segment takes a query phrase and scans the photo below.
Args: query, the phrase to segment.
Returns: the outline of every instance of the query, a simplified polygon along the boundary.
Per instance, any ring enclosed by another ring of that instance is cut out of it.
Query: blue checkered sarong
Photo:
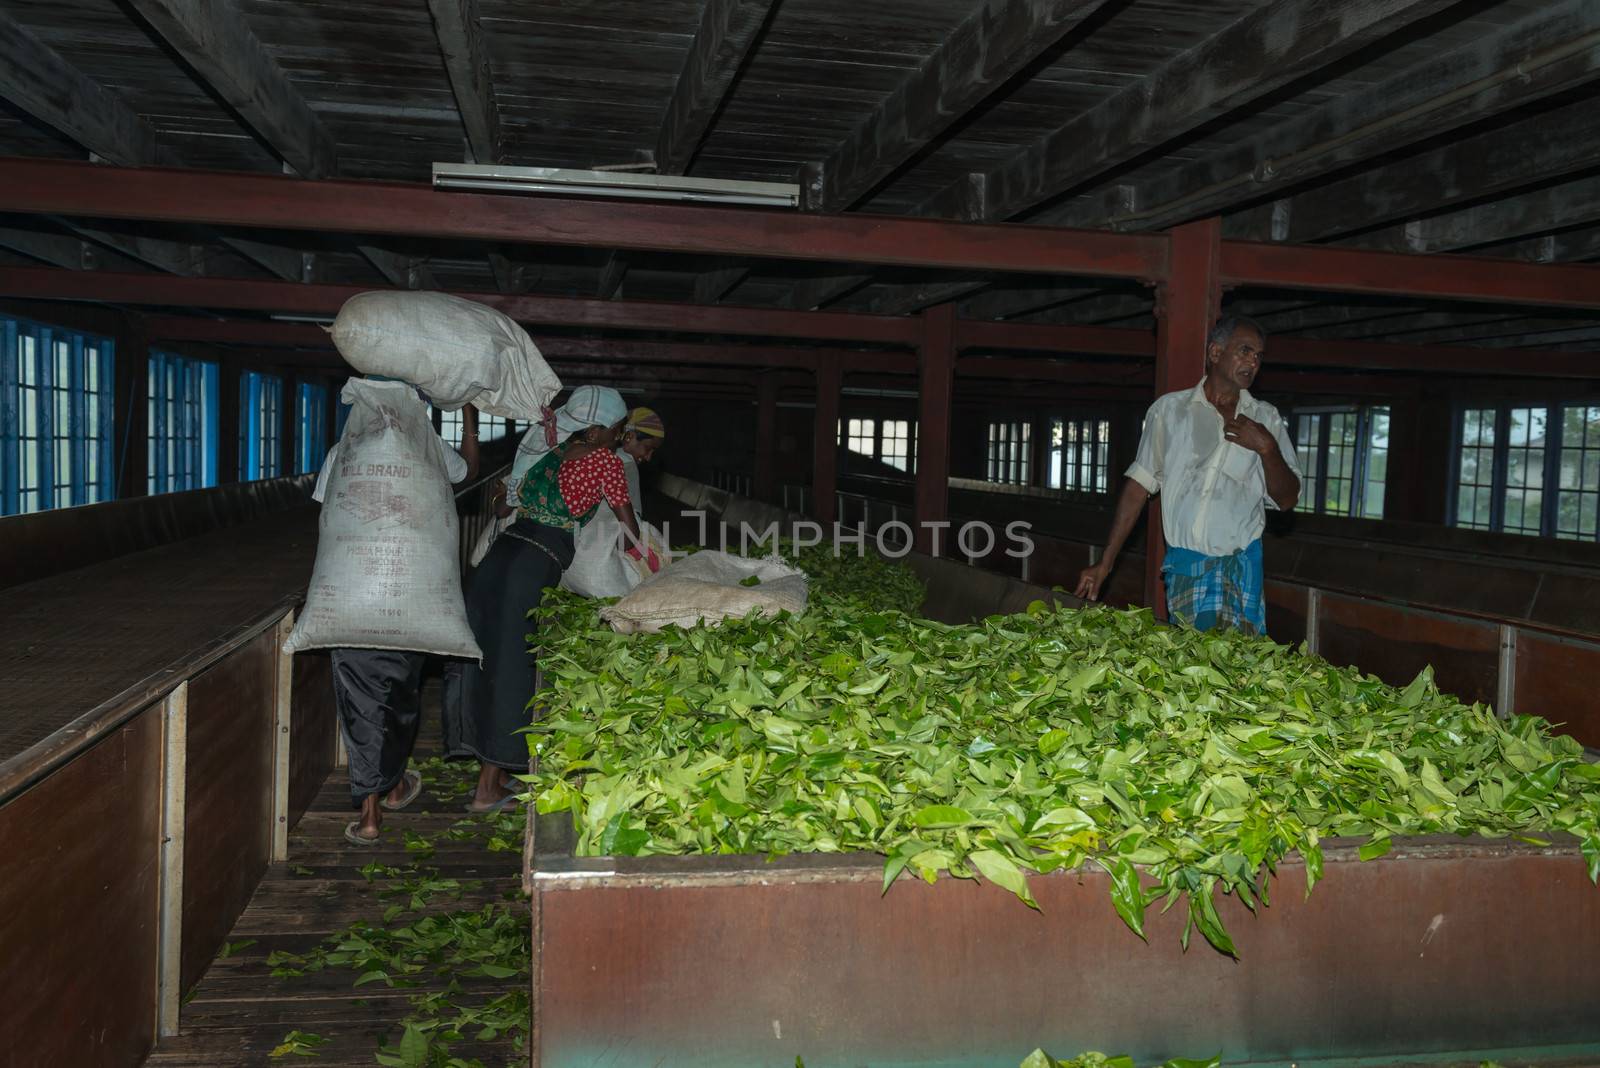
[[[1264,571],[1260,538],[1232,555],[1216,557],[1173,546],[1167,546],[1162,568],[1166,588],[1169,616],[1175,621],[1203,630],[1230,628],[1249,633],[1264,633]]]

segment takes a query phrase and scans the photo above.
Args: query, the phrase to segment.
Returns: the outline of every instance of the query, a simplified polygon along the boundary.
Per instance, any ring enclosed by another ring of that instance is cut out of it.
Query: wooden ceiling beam
[[[506,294],[516,294],[524,291],[523,268],[501,252],[492,251],[486,254],[498,293]]]
[[[694,280],[693,298],[696,303],[705,304],[714,304],[719,302],[735,289],[750,273],[747,267],[737,265],[699,273]]]
[[[114,169],[62,161],[0,160],[0,188],[6,189],[6,209],[14,213],[80,215],[327,233],[372,234],[516,244],[610,248],[801,260],[1034,273],[1068,273],[1153,280],[1165,273],[1167,239],[1157,234],[1129,235],[1028,226],[984,227],[931,219],[858,215],[840,216],[682,204],[507,196],[435,190],[423,184],[367,181],[306,181],[280,176],[153,169]]]
[[[786,297],[787,306],[795,310],[807,311],[824,308],[871,281],[871,275],[847,275],[843,276],[825,276],[796,283]]]
[[[1543,263],[1565,263],[1600,259],[1600,226],[1547,235],[1524,241],[1492,246],[1479,250],[1480,254],[1519,259]]]
[[[803,205],[812,211],[839,212],[849,210],[941,135],[1101,8],[1107,0],[980,0],[975,10],[844,139],[820,165],[820,182],[802,184],[803,197],[816,190],[815,201]]]
[[[114,163],[138,166],[164,162],[156,132],[115,94],[77,69],[47,44],[4,12],[0,12],[0,96],[22,111],[90,152]]]
[[[1006,320],[1050,310],[1069,303],[1093,297],[1101,292],[1100,287],[1081,286],[1035,287],[1010,290],[990,290],[975,296],[961,305],[959,309],[961,315],[967,319]]]
[[[317,279],[318,264],[314,254],[286,248],[273,244],[219,233],[218,240],[236,253],[280,279],[298,282],[311,282]]]
[[[620,297],[624,280],[629,267],[626,257],[621,252],[611,251],[601,269],[595,295],[598,300],[611,300]]]
[[[467,143],[475,162],[483,164],[499,162],[501,158],[501,131],[487,45],[480,24],[477,0],[427,0],[437,40],[464,129]]]
[[[985,172],[984,221],[998,222],[1013,218],[1053,198],[1080,188],[1225,114],[1259,100],[1286,85],[1447,8],[1454,0],[1348,0],[1334,5],[1321,0],[1274,0],[1239,17],[1221,30]],[[966,193],[954,184],[936,202],[950,209],[962,202]]]
[[[195,276],[207,273],[209,254],[203,246],[139,235],[114,232],[82,225],[71,219],[55,219],[57,223],[82,239],[104,247],[157,270],[180,276]]]
[[[658,134],[654,157],[658,173],[678,175],[686,173],[736,77],[778,0],[705,0],[700,24],[684,58]]]
[[[0,227],[0,246],[55,267],[76,270],[94,269],[96,265],[94,251],[88,243],[80,238],[63,234],[10,227]]]
[[[156,132],[117,96],[73,66],[34,35],[0,13],[0,96],[106,161],[127,166],[175,161],[171,152],[159,146]],[[306,274],[300,253],[241,239],[221,237],[221,243],[280,277],[300,280]],[[160,269],[192,274],[182,266],[190,257],[180,246],[142,239],[140,254],[133,251],[129,240],[106,235],[94,239],[129,256],[154,265]]]
[[[1062,205],[1040,218],[1068,226],[1109,226],[1130,230],[1158,229],[1235,208],[1244,203],[1407,148],[1412,145],[1592,82],[1600,71],[1600,7],[1587,0],[1559,0],[1497,31],[1444,54],[1432,56],[1358,92],[1342,94],[1309,112],[1300,113],[1243,142],[1167,170],[1134,185],[1118,187]],[[1258,240],[1308,241],[1327,236],[1291,211],[1286,232],[1272,234],[1270,212],[1255,231],[1236,232],[1236,236]]]
[[[438,288],[436,280],[425,260],[405,256],[368,244],[358,244],[357,249],[373,268],[379,272],[392,287],[407,289],[423,289],[430,290]]]
[[[1365,249],[1422,254],[1434,254],[1494,245],[1562,228],[1600,223],[1600,176],[1578,179],[1462,209],[1412,221],[1350,239],[1348,244]]]
[[[657,173],[677,175],[686,173],[737,75],[779,0],[706,0],[700,23],[688,49],[659,130],[654,155]],[[719,295],[697,302],[716,303],[744,278],[749,268],[730,268],[705,273],[695,279],[695,293],[722,287]]]
[[[318,178],[337,173],[337,148],[332,137],[256,36],[233,0],[128,0],[129,5],[178,53],[212,91],[225,101],[268,147],[303,177]]]
[[[480,20],[477,0],[427,0],[440,52],[451,84],[471,160],[481,164],[500,162],[503,157],[503,144],[489,51]],[[514,293],[520,291],[518,268],[503,253],[489,252],[487,258],[498,292]]]
[[[1068,226],[1106,226],[1137,231],[1163,227],[1234,207],[1245,201],[1404,149],[1409,145],[1592,82],[1600,72],[1600,6],[1584,0],[1564,0],[1479,41],[1422,62],[1360,92],[1337,97],[1312,112],[1280,123],[1257,137],[1169,170],[1137,186],[1119,186],[1069,202],[1038,219]],[[1412,160],[1402,161],[1230,217],[1224,232],[1231,238],[1301,242],[1321,240],[1352,229],[1351,220],[1390,220],[1440,204],[1462,201],[1582,167],[1581,155],[1593,141],[1593,108],[1580,103],[1523,124],[1516,148],[1498,148],[1507,131],[1492,131]],[[1542,249],[1494,249],[1492,255],[1545,261],[1589,258],[1581,255],[1541,256]],[[998,295],[983,311],[994,318],[1025,313],[1026,296],[1020,304]]]
[[[1254,233],[1249,236],[1308,242],[1369,231],[1400,221],[1430,215],[1450,206],[1502,196],[1514,190],[1557,181],[1596,166],[1595,144],[1600,142],[1600,111],[1587,99],[1519,123],[1461,140],[1431,152],[1304,192],[1278,203],[1279,234]],[[1459,236],[1469,244],[1481,244],[1465,232]],[[1357,236],[1355,243],[1365,245],[1370,242]]]
[[[1446,0],[1366,0],[1329,6],[1316,0],[1278,0],[1247,14],[1138,81],[982,174],[982,198],[974,198],[965,178],[952,184],[918,208],[918,214],[996,222],[1022,215],[1046,201],[1085,186],[1215,118],[1254,101],[1290,81],[1448,7]],[[920,286],[877,286],[857,309],[874,314],[901,314],[970,295],[986,287],[988,280],[977,279]],[[1087,214],[1101,216],[1088,225],[1104,225],[1104,200],[1090,200]],[[1127,191],[1115,188],[1107,193],[1114,204],[1126,201]],[[1085,212],[1080,205],[1068,205],[1063,212]]]

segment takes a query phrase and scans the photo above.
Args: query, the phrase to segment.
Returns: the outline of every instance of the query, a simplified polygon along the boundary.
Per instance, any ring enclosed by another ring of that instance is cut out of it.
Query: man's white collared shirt
[[[1153,495],[1160,493],[1163,532],[1166,543],[1212,556],[1224,556],[1237,552],[1260,536],[1265,526],[1265,508],[1278,506],[1269,498],[1261,456],[1224,438],[1224,417],[1204,395],[1204,380],[1193,388],[1169,393],[1157,399],[1148,411],[1136,459],[1125,473]],[[1283,418],[1274,407],[1241,390],[1236,412],[1263,425],[1275,437],[1284,460],[1298,479],[1302,474]]]

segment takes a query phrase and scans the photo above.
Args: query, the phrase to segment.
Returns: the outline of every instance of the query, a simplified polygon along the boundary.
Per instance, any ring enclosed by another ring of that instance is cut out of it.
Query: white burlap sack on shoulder
[[[438,407],[453,410],[470,403],[488,414],[534,423],[562,386],[523,327],[503,313],[460,297],[434,292],[373,291],[356,295],[344,304],[330,330],[334,345],[351,365],[364,373],[397,378],[420,387]]]
[[[655,632],[669,625],[688,627],[742,617],[753,611],[772,616],[784,610],[797,615],[805,610],[808,593],[807,575],[776,558],[753,559],[706,549],[678,560],[647,580],[621,600],[600,610],[601,617],[620,633]],[[741,583],[754,575],[760,583],[749,587]]]
[[[467,621],[458,568],[459,522],[445,464],[445,446],[431,426],[427,410],[410,386],[403,383],[353,380],[346,384],[340,398],[352,406],[326,486],[320,519],[317,553],[306,604],[283,648],[287,652],[319,648],[359,648],[405,650],[476,659],[483,656]]]

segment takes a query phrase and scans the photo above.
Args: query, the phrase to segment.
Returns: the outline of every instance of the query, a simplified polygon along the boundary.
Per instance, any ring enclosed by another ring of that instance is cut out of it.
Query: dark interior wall
[[[756,409],[753,401],[700,400],[678,397],[646,398],[631,402],[652,407],[661,415],[666,431],[666,438],[656,460],[662,470],[699,481],[711,482],[718,471],[753,476]]]
[[[778,436],[775,445],[775,473],[778,484],[809,484],[813,467],[814,407],[780,405],[777,411]]]

